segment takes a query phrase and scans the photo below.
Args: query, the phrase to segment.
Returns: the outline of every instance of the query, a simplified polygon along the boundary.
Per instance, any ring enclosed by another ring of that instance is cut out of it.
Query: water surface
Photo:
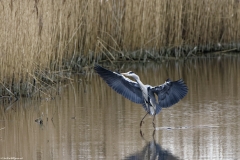
[[[153,137],[152,117],[148,116],[145,120],[142,129],[143,137],[141,137],[139,125],[141,118],[146,114],[141,105],[133,103],[118,94],[106,85],[104,81],[96,74],[80,75],[73,76],[74,81],[62,86],[58,91],[52,90],[53,97],[49,99],[46,95],[42,95],[42,100],[36,99],[22,99],[16,102],[10,110],[4,112],[4,109],[9,105],[5,103],[1,108],[0,117],[0,159],[12,158],[25,159],[112,159],[240,159],[240,129],[239,125],[240,119],[240,57],[221,57],[219,58],[209,58],[193,59],[185,61],[168,61],[156,63],[151,62],[147,63],[116,64],[112,69],[117,69],[121,68],[121,72],[131,70],[139,75],[143,83],[154,85],[162,84],[168,78],[175,80],[183,78],[189,88],[189,92],[184,99],[172,107],[162,110],[160,114],[155,118],[157,129]],[[42,120],[43,126],[34,121],[38,118]],[[59,92],[61,93],[55,96]]]

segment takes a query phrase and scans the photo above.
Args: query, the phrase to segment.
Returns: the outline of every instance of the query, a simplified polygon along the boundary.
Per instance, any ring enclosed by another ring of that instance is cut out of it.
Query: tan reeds
[[[180,56],[185,55],[197,45],[199,51],[204,51],[240,48],[240,34],[239,30],[240,26],[240,4],[238,0],[225,1],[213,0],[209,1],[187,0],[170,1],[168,0],[155,0],[141,1],[135,0],[129,1],[125,0],[121,1],[92,0],[88,1],[70,1],[66,0],[60,1],[9,1],[5,0],[0,2],[0,53],[1,57],[0,62],[0,82],[14,93],[11,89],[11,84],[18,84],[20,89],[22,82],[27,82],[32,83],[33,79],[40,83],[46,72],[50,75],[52,70],[61,71],[63,66],[68,68],[77,67],[84,65],[90,62],[95,58],[99,59],[104,58],[111,61],[120,58],[125,58],[129,59],[133,58],[160,57],[174,52],[174,56]]]

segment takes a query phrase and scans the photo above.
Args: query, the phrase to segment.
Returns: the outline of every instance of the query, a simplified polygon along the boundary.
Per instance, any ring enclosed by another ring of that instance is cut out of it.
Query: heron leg
[[[143,135],[144,135],[141,130],[140,128],[140,134],[143,139],[144,139]]]
[[[152,123],[155,131],[155,125],[154,120],[155,122],[155,115],[157,114],[154,114],[153,120]]]
[[[142,119],[140,123],[140,129],[141,127],[144,119],[148,114],[147,112],[146,114]]]
[[[147,142],[149,142],[144,138],[144,134],[141,130],[140,128],[140,135],[143,140]]]

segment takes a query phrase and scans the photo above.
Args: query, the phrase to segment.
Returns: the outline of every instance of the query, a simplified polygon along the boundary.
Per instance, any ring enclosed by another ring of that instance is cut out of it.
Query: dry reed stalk
[[[212,1],[182,0],[174,1],[164,0],[160,1],[158,0],[140,1],[136,0],[130,1],[125,0],[121,1],[114,0],[110,1],[103,0],[99,1],[41,1],[37,0],[33,1],[12,1],[2,0],[0,7],[0,56],[1,54],[0,65],[1,69],[0,74],[1,83],[9,89],[11,88],[12,84],[19,84],[27,81],[31,83],[35,79],[39,80],[46,76],[44,72],[54,70],[61,71],[63,67],[70,68],[72,66],[63,66],[66,64],[74,66],[79,66],[91,63],[94,59],[109,58],[110,60],[122,58],[132,59],[145,59],[149,57],[153,58],[172,55],[177,57],[187,55],[196,45],[199,51],[205,51],[236,48],[240,51],[240,34],[239,30],[240,26],[240,4],[238,0],[226,1],[210,0]],[[123,52],[131,52],[134,54],[127,54],[123,55]]]
[[[0,44],[1,49],[0,53],[1,57],[0,61],[1,65],[0,80],[4,85],[1,86],[7,90],[11,88],[10,82],[12,81],[16,84],[27,82],[31,83],[33,79],[41,79],[43,72],[35,72],[39,67],[41,70],[48,69],[60,70],[63,57],[66,58],[71,56],[75,47],[73,41],[79,40],[78,35],[81,21],[76,21],[76,17],[81,17],[81,12],[85,11],[80,9],[81,4],[77,1],[74,3],[66,3],[58,1],[54,2],[42,1],[26,1],[22,2],[16,1],[1,1],[0,12],[0,33],[1,31],[0,39],[1,43]],[[16,90],[22,88],[19,84]],[[28,89],[27,84],[23,86]]]

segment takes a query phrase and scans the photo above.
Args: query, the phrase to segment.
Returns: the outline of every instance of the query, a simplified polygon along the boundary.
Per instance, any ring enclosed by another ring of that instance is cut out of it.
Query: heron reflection
[[[154,139],[153,141],[147,142],[146,144],[141,151],[134,153],[129,156],[123,159],[128,160],[178,160],[179,158],[175,156],[169,151],[164,149],[158,144],[157,144]]]

